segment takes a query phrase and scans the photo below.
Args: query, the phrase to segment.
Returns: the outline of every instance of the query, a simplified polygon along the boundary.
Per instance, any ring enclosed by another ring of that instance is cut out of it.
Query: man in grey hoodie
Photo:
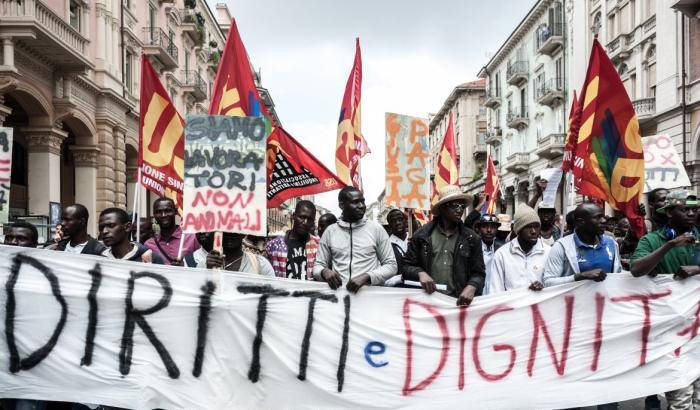
[[[382,226],[376,222],[369,220],[365,217],[366,207],[363,193],[355,187],[349,186],[342,189],[338,195],[339,205],[343,213],[337,223],[328,227],[321,238],[313,271],[315,280],[325,280],[331,289],[338,289],[344,281],[348,290],[355,293],[364,285],[380,285],[397,273],[397,265],[389,239],[388,235]]]

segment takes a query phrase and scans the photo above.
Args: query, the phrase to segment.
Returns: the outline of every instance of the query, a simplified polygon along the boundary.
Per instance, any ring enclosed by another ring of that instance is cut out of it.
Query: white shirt
[[[77,246],[72,246],[69,241],[66,245],[65,249],[64,251],[68,253],[77,254],[81,254],[85,246],[87,245],[88,241],[85,242],[81,244],[75,245]]]
[[[485,269],[485,284],[488,283],[491,272],[491,267],[492,263],[491,263],[495,253],[495,242],[489,247],[482,241],[481,241],[483,257]],[[488,295],[488,289],[486,285],[485,285],[483,290],[482,295]]]
[[[190,267],[200,267],[201,263],[206,269],[206,259],[209,253],[209,252],[204,249],[205,248],[200,247],[199,249],[192,253],[192,256],[194,260],[195,264],[195,265]],[[187,265],[186,261],[184,265]]]
[[[401,250],[404,255],[407,251],[408,241],[406,240],[401,239],[393,234],[389,237],[389,239],[391,244],[396,244]]]
[[[517,238],[504,245],[496,251],[491,264],[491,271],[489,276],[487,273],[486,283],[486,287],[488,294],[493,294],[519,288],[528,288],[532,282],[537,281],[543,283],[543,275],[544,269],[551,247],[545,244],[540,237],[535,245],[528,254],[524,253]]]

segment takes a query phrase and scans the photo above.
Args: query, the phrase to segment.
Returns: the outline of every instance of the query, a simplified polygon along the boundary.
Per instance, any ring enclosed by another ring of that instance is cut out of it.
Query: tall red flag
[[[459,177],[456,149],[454,134],[453,120],[452,113],[450,113],[448,126],[445,134],[435,167],[435,174],[433,188],[432,202],[435,203],[440,189],[448,185],[458,185]]]
[[[500,182],[499,177],[491,156],[489,154],[487,161],[487,169],[484,193],[487,199],[482,214],[497,214],[497,201],[500,194]]]
[[[348,79],[342,104],[338,124],[336,146],[336,173],[344,183],[362,189],[360,162],[361,158],[371,152],[361,132],[361,99],[362,65],[359,38],[356,38],[356,52],[353,66]]]
[[[568,172],[572,169],[573,163],[573,157],[576,150],[579,128],[580,130],[580,124],[582,112],[581,111],[581,106],[577,97],[576,91],[574,90],[571,108],[569,118],[569,125],[561,168],[564,173]]]
[[[139,154],[138,163],[141,177],[139,182],[149,190],[161,196],[170,198],[176,203],[179,213],[182,214],[182,199],[184,172],[184,121],[178,113],[169,96],[145,55],[141,55],[141,64],[140,109],[139,140]]]
[[[645,231],[644,221],[638,210],[644,186],[644,157],[639,125],[634,109],[618,73],[596,38],[593,44],[585,81],[582,91],[582,121],[578,136],[573,166],[576,186],[581,194],[607,201],[614,209],[622,211],[629,220],[637,236],[641,237]]]
[[[284,200],[303,195],[309,195],[338,189],[344,186],[339,179],[284,130],[275,124],[260,96],[253,76],[247,54],[234,19],[232,21],[213,88],[209,113],[213,115],[244,116],[265,116],[269,134],[267,141],[267,155],[268,208],[278,207]]]
[[[287,199],[304,195],[310,195],[342,188],[346,185],[282,128],[278,127],[274,133],[268,139],[268,156],[271,150],[275,153],[274,161],[267,161],[274,164],[268,176],[268,187],[267,196],[269,208],[277,207]]]

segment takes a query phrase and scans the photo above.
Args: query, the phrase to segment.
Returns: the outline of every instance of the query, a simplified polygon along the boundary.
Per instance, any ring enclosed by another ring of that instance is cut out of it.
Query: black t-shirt
[[[306,245],[306,241],[290,239],[289,237],[286,242],[288,250],[287,257],[286,274],[286,278],[306,280],[307,279],[306,272],[306,267],[307,263],[305,247]]]

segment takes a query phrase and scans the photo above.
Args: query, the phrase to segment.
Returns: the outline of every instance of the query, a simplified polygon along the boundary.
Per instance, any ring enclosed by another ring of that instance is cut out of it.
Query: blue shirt
[[[577,258],[580,273],[598,268],[607,274],[613,271],[615,252],[615,244],[613,238],[606,235],[599,235],[597,245],[590,245],[582,242],[575,231],[574,234],[574,241],[576,246]]]

